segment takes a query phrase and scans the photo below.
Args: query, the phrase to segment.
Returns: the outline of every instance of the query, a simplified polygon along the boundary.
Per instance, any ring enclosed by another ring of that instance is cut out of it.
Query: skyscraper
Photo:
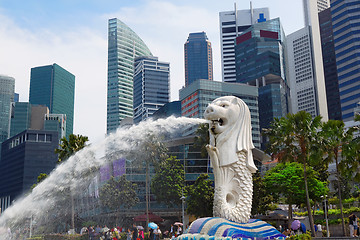
[[[259,8],[253,9],[251,6],[250,9],[242,10],[237,10],[235,4],[235,8],[233,11],[219,12],[220,28],[221,54],[222,72],[222,81],[231,81],[235,82],[236,78],[235,59],[235,54],[234,43],[235,39],[238,35],[242,33],[253,24],[266,21],[266,20],[270,19],[269,10],[268,8]]]
[[[135,58],[134,63],[134,72],[133,89],[134,95],[133,99],[134,107],[134,123],[139,123],[139,122],[148,118],[156,111],[164,105],[169,102],[170,98],[170,81],[169,77],[170,69],[170,63],[158,61],[158,57],[148,56],[144,56]]]
[[[295,113],[303,110],[308,112],[313,116],[321,115],[324,121],[328,120],[328,115],[326,95],[322,56],[320,35],[318,13],[319,12],[328,6],[328,0],[322,0],[314,1],[312,0],[303,0],[305,21],[305,27],[287,36],[286,47],[287,48],[288,82],[290,87],[292,112]]]
[[[360,71],[359,67],[360,61],[360,44],[359,33],[360,17],[359,19],[360,11],[360,5],[359,1],[351,0],[331,0],[331,9],[334,39],[336,58],[339,86],[342,116],[343,121],[348,121],[353,119],[354,115],[354,110],[360,100]]]
[[[213,69],[212,50],[211,43],[208,39],[205,32],[199,32],[195,33],[190,33],[188,38],[184,46],[185,70],[185,86],[189,85],[194,81],[198,79],[204,79],[213,80]]]
[[[236,70],[236,82],[247,84],[258,87],[259,101],[259,110],[260,130],[269,127],[274,118],[280,118],[285,116],[289,111],[289,89],[286,80],[286,72],[284,56],[285,49],[284,45],[285,34],[278,18],[259,23],[254,24],[250,27],[241,35],[236,38],[235,52]],[[265,149],[265,139],[262,140],[262,149]]]
[[[342,120],[340,99],[338,79],[337,72],[336,63],[335,48],[334,43],[332,23],[331,16],[331,9],[327,8],[319,13],[319,19],[321,39],[322,49],[323,62],[324,66],[324,72],[326,91],[327,100],[328,112],[329,119]]]
[[[121,120],[127,117],[133,117],[133,87],[134,65],[134,58],[141,56],[150,56],[152,55],[149,49],[136,33],[126,25],[118,19],[114,18],[109,20],[108,25],[108,74],[107,97],[107,133],[114,131],[119,127]]]
[[[50,113],[55,114],[66,114],[66,120],[67,124],[66,131],[66,137],[73,133],[74,109],[75,76],[63,68],[56,64],[52,64],[54,65],[50,65],[32,68],[31,71],[30,87],[29,102],[34,105],[44,105],[48,107]]]
[[[11,108],[11,104],[14,100],[15,80],[13,77],[6,76],[4,75],[0,75],[0,152],[1,150],[1,143],[5,141],[9,136],[10,132],[10,122]]]

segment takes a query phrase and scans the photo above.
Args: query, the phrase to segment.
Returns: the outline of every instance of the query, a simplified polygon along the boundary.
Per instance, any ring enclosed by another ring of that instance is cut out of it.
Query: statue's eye
[[[224,108],[228,106],[225,104],[221,104],[221,108],[222,107]]]

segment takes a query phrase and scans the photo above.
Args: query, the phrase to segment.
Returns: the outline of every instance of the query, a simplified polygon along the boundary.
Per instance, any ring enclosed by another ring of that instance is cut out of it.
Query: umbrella
[[[183,223],[177,222],[175,222],[174,225],[179,226],[183,226]]]
[[[104,227],[103,229],[102,227],[102,232],[108,232],[110,229],[106,227]]]
[[[294,220],[291,225],[291,228],[294,230],[298,230],[300,228],[301,222],[298,220]]]
[[[157,229],[158,227],[158,225],[156,223],[152,222],[151,221],[148,225],[148,227],[150,227],[152,229]]]
[[[140,230],[144,230],[144,227],[142,226],[137,226],[137,229]]]

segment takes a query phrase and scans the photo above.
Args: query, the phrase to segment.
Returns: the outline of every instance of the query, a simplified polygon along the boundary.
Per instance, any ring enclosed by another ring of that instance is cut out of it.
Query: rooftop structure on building
[[[241,34],[252,25],[256,23],[263,22],[270,19],[269,10],[268,8],[257,8],[253,9],[250,5],[250,9],[242,10],[236,10],[236,3],[232,11],[219,12],[220,28],[221,57],[222,71],[222,81],[233,81],[233,83],[236,79],[235,58],[235,50],[234,46],[236,37]]]

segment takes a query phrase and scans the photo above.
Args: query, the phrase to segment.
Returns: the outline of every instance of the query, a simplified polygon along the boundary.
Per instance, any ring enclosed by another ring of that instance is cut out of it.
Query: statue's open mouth
[[[222,126],[224,124],[224,120],[221,118],[219,118],[215,120],[211,120],[213,124],[217,124],[217,122],[219,126]]]

